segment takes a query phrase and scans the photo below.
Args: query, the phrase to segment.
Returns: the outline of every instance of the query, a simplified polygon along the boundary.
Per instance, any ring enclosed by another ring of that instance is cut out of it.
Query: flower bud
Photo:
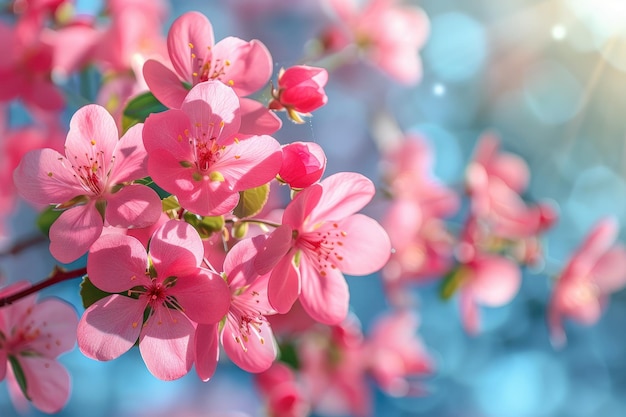
[[[323,174],[326,164],[326,157],[324,152],[320,146],[312,142],[295,142],[290,144],[284,145],[282,149],[283,159],[282,165],[279,171],[279,180],[287,184],[293,189],[300,189],[305,188],[318,181]]]
[[[287,69],[281,69],[278,78],[278,88],[275,88],[272,93],[274,99],[270,102],[269,109],[280,110],[286,110],[290,118],[297,123],[302,123],[302,115],[309,116],[310,112],[326,104],[328,99],[324,89],[328,79],[328,74],[326,70],[321,68],[300,65],[291,67]]]

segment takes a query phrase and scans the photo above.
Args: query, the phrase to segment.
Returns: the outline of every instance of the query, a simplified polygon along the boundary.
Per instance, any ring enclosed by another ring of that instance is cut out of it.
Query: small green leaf
[[[134,181],[135,184],[140,184],[145,185],[149,187],[154,190],[158,194],[161,199],[168,197],[173,194],[166,191],[161,188],[153,181],[151,177],[146,177],[141,179]]]
[[[37,226],[42,233],[47,236],[49,235],[49,231],[52,224],[56,221],[63,211],[54,209],[54,206],[50,206],[40,213],[37,219]]]
[[[259,213],[267,202],[269,196],[270,188],[269,184],[265,184],[258,187],[240,192],[240,199],[238,204],[233,211],[234,215],[240,218],[245,218],[253,216]]]
[[[300,369],[300,362],[297,350],[294,344],[289,342],[284,342],[279,345],[279,355],[278,360],[288,365],[293,369]]]
[[[23,370],[19,362],[15,356],[9,354],[8,359],[12,367],[13,372],[15,377],[22,392],[27,399],[31,402],[31,398],[27,395],[27,383],[25,375]]]
[[[460,287],[466,275],[465,271],[463,267],[457,267],[447,274],[442,280],[439,293],[441,299],[446,300],[450,299],[456,292]]]
[[[176,197],[172,195],[168,197],[167,197],[162,200],[162,211],[177,210],[181,207]]]
[[[80,294],[84,308],[87,308],[97,301],[111,294],[103,291],[98,288],[91,282],[86,275],[80,285]]]
[[[123,112],[123,117],[122,124],[124,132],[137,123],[143,123],[150,114],[155,113],[162,112],[168,109],[161,102],[157,100],[151,92],[146,92],[135,97],[129,101]]]
[[[225,221],[223,216],[208,216],[204,217],[193,214],[187,211],[184,215],[184,220],[196,229],[201,237],[202,238],[206,238],[210,237],[213,233],[221,231],[224,227]]]

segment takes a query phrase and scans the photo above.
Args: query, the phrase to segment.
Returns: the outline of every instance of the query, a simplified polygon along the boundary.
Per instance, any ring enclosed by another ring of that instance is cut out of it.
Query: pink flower
[[[304,121],[301,116],[310,116],[310,112],[319,108],[327,103],[328,98],[324,90],[324,87],[328,80],[328,72],[322,68],[299,65],[287,69],[281,68],[278,77],[278,87],[272,91],[273,100],[269,103],[269,108],[277,110],[281,110],[285,109],[292,120],[297,123],[303,123]]]
[[[376,320],[371,331],[366,340],[364,357],[368,362],[369,370],[380,387],[389,394],[395,396],[415,395],[423,393],[422,387],[410,381],[407,377],[424,376],[433,372],[433,361],[428,354],[420,338],[415,334],[419,324],[417,316],[409,310],[401,310],[385,314]]]
[[[443,297],[449,297],[458,288],[461,314],[464,328],[469,334],[477,334],[480,330],[481,321],[478,306],[498,307],[509,303],[518,292],[521,284],[521,272],[519,267],[513,260],[501,255],[487,252],[479,245],[480,230],[475,218],[469,218],[462,233],[462,237],[455,250],[457,259],[459,263],[443,282]]]
[[[351,44],[358,46],[368,61],[393,78],[404,84],[415,84],[420,80],[422,73],[421,62],[417,51],[423,46],[427,38],[429,30],[429,23],[426,15],[420,8],[409,6],[398,6],[394,0],[370,0],[360,11],[356,0],[330,0],[330,6],[335,13],[339,21],[336,26],[330,28],[326,35],[327,40],[333,40],[329,46],[334,49],[342,49]]]
[[[71,119],[69,132],[65,144],[65,157],[53,149],[38,149],[26,154],[15,171],[13,178],[19,193],[28,201],[35,204],[56,204],[58,209],[66,209],[50,229],[50,253],[61,262],[67,263],[75,260],[86,252],[94,241],[101,235],[104,224],[123,227],[146,227],[156,222],[161,212],[160,198],[151,188],[130,182],[147,176],[145,165],[146,154],[141,137],[142,125],[133,126],[122,138],[118,139],[118,131],[112,116],[103,108],[97,105],[87,105],[77,111]]]
[[[224,262],[223,273],[230,290],[230,307],[223,325],[217,324],[201,324],[197,327],[195,340],[196,370],[201,379],[205,381],[211,378],[215,370],[219,353],[217,340],[220,340],[228,357],[238,366],[246,371],[255,373],[267,370],[273,362],[277,354],[273,333],[265,316],[274,313],[267,299],[267,276],[259,276],[254,270],[253,257],[255,252],[253,239],[265,240],[264,235],[238,242],[227,255]]]
[[[157,60],[149,60],[145,63],[143,71],[146,82],[156,98],[169,108],[180,108],[188,91],[183,82],[192,87],[209,80],[216,80],[232,87],[238,97],[244,97],[259,90],[267,84],[273,71],[272,57],[266,47],[258,40],[247,41],[234,37],[228,37],[215,44],[211,22],[200,12],[187,12],[175,20],[170,29],[167,39],[167,46],[174,72]],[[241,98],[242,120],[242,131],[249,134],[271,134],[280,128],[280,120],[260,103],[251,99]]]
[[[90,358],[105,361],[117,358],[128,350],[139,340],[139,349],[149,371],[159,379],[168,380],[179,378],[189,372],[193,362],[193,346],[196,323],[215,323],[223,317],[229,307],[229,294],[225,282],[200,266],[203,258],[203,244],[195,229],[187,223],[171,220],[158,229],[151,239],[149,254],[139,241],[129,236],[115,234],[103,235],[92,247],[88,256],[87,270],[91,281],[97,288],[112,294],[96,302],[85,311],[78,326],[78,344],[81,351]]]
[[[12,27],[0,22],[0,50],[4,52],[0,56],[0,97],[0,101],[8,101],[18,98],[22,99],[26,105],[47,111],[61,111],[65,104],[64,97],[51,80],[54,56],[52,45],[42,40],[40,36],[41,26],[24,18],[18,22],[18,27]]]
[[[302,189],[307,187],[318,181],[323,175],[326,165],[326,157],[322,148],[314,142],[293,142],[282,147],[282,152],[283,158],[281,167],[278,174],[281,181],[287,183],[292,189]]]
[[[269,417],[307,417],[310,413],[310,405],[305,396],[302,389],[297,382],[294,373],[289,367],[282,363],[274,363],[269,369],[256,375],[254,379],[255,384],[265,399],[267,406]]]
[[[165,190],[176,195],[181,205],[186,209],[204,216],[222,215],[232,210],[239,202],[239,192],[265,184],[275,177],[282,162],[280,146],[276,140],[267,135],[238,138],[241,126],[239,101],[232,89],[218,81],[209,81],[195,86],[186,97],[181,108],[150,115],[146,121],[143,133],[144,143],[149,154],[148,163],[148,172],[154,181]]]
[[[569,318],[585,325],[592,325],[598,321],[608,301],[610,294],[623,288],[626,284],[626,247],[615,243],[618,231],[618,222],[612,218],[605,218],[596,224],[580,247],[573,255],[557,281],[549,304],[548,321],[551,339],[554,345],[561,346],[567,341],[562,322],[563,318]]]
[[[18,402],[26,397],[38,409],[47,413],[55,413],[61,410],[69,398],[70,390],[70,377],[67,371],[56,359],[59,355],[72,349],[75,343],[78,318],[73,308],[60,300],[49,298],[36,303],[36,294],[22,299],[15,303],[0,309],[0,381],[7,377],[14,402]],[[5,296],[27,287],[26,283],[19,283],[0,290],[0,296]]]
[[[298,297],[307,313],[317,321],[329,324],[341,322],[347,315],[349,300],[348,286],[342,274],[363,275],[373,273],[382,267],[388,259],[391,251],[389,239],[383,228],[374,220],[362,214],[354,214],[370,201],[375,191],[372,182],[364,176],[354,173],[338,173],[301,191],[287,207],[284,212],[281,225],[269,237],[265,245],[261,248],[255,263],[258,273],[264,274],[272,270],[268,285],[269,301],[275,310],[282,314],[288,311]]]

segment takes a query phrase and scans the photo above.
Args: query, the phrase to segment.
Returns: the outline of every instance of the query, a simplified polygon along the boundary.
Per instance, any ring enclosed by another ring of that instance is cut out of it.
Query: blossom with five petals
[[[120,138],[114,119],[103,107],[96,105],[87,105],[78,110],[72,118],[65,144],[65,157],[53,149],[37,149],[26,154],[14,172],[13,178],[19,193],[28,201],[35,204],[55,204],[60,209],[66,209],[50,228],[50,252],[59,261],[67,263],[75,260],[86,252],[94,241],[101,235],[104,225],[124,227],[146,227],[156,222],[161,213],[160,197],[150,187],[130,182],[147,176],[145,160],[147,156],[142,140],[142,124],[135,125]]]
[[[155,183],[167,191],[176,195],[180,203],[185,209],[204,216],[222,215],[232,210],[238,204],[240,191],[260,186],[272,180],[280,168],[282,161],[280,145],[274,138],[266,135],[238,138],[241,123],[239,101],[232,89],[218,81],[208,81],[195,86],[186,97],[180,109],[172,109],[161,113],[151,114],[146,120],[142,138],[148,153],[148,172]]]
[[[387,262],[391,252],[391,246],[388,235],[378,222],[362,214],[355,214],[369,202],[375,193],[374,186],[370,180],[358,173],[338,173],[301,191],[287,207],[283,214],[281,226],[271,233],[257,255],[255,266],[261,275],[271,271],[268,286],[268,297],[273,308],[280,313],[286,313],[298,298],[309,315],[317,321],[327,324],[338,324],[346,317],[349,301],[348,287],[343,274],[364,275],[375,272]]]
[[[162,380],[173,380],[187,374],[193,363],[194,332],[197,323],[216,323],[225,315],[229,305],[229,293],[225,282],[201,266],[204,250],[200,236],[189,224],[170,219],[157,230],[150,241],[148,255],[142,243],[132,237],[119,234],[106,234],[93,244],[88,257],[87,270],[90,279],[96,287],[111,294],[97,301],[86,310],[78,325],[78,346],[87,357],[104,361],[115,359],[127,351],[139,340],[139,349],[143,359],[151,373]]]
[[[258,102],[245,97],[261,89],[268,83],[273,70],[272,57],[264,44],[257,40],[247,41],[234,37],[228,37],[217,43],[214,42],[213,28],[207,17],[198,12],[187,12],[174,21],[167,35],[167,48],[174,71],[155,59],[147,60],[143,68],[143,75],[150,90],[159,101],[169,108],[181,108],[188,90],[185,84],[191,87],[203,82],[215,80],[231,86],[241,101],[242,125],[242,132],[253,134],[272,134],[281,127],[280,119]]]
[[[16,403],[25,397],[31,401],[36,408],[47,413],[55,413],[61,410],[69,398],[70,390],[70,377],[67,371],[56,359],[59,355],[72,349],[75,343],[78,318],[74,308],[62,301],[52,298],[36,302],[37,295],[32,295],[0,309],[0,381],[8,377],[10,393]],[[0,296],[7,296],[27,287],[27,283],[18,283],[0,290]]]

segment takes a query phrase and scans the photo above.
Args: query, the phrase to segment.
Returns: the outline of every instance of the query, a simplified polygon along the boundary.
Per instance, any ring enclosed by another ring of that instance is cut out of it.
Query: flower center
[[[317,268],[321,276],[326,276],[328,268],[337,269],[339,264],[343,261],[342,248],[347,232],[340,230],[338,223],[332,223],[332,227],[326,227],[322,230],[301,234],[296,243],[296,245],[307,253],[312,254],[317,264]]]
[[[192,67],[194,67],[192,74],[195,80],[194,84],[211,80],[215,80],[224,81],[220,78],[225,74],[225,69],[231,65],[231,61],[227,59],[223,60],[219,59],[212,60],[212,55],[211,46],[208,47],[207,55],[203,59],[196,54],[195,47],[192,43],[188,43],[191,51]],[[234,84],[233,80],[228,80],[226,83],[232,87]]]

